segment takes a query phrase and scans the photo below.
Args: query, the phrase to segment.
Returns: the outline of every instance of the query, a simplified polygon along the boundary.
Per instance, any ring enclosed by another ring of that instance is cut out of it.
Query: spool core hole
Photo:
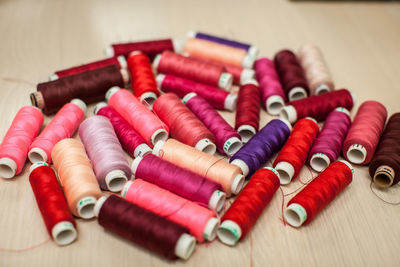
[[[361,163],[365,160],[365,156],[363,152],[357,149],[350,149],[347,154],[348,159],[352,162],[356,164],[360,164]]]
[[[209,144],[207,145],[203,148],[202,152],[212,155],[214,154],[216,149],[215,150],[215,145],[213,144]]]
[[[61,245],[64,245],[69,244],[75,240],[76,236],[76,232],[70,229],[66,229],[62,231],[55,237],[57,243]]]
[[[282,184],[287,184],[291,181],[291,177],[289,175],[285,170],[277,169],[278,174],[279,172],[279,176],[281,183]]]
[[[239,133],[241,137],[243,142],[246,142],[251,139],[254,135],[255,134],[251,131],[247,129],[244,129],[239,132]],[[234,153],[237,151],[233,152]]]
[[[155,144],[159,141],[166,141],[168,138],[168,133],[164,131],[161,131],[163,132],[159,132],[155,137],[154,140],[154,144]]]
[[[279,102],[275,102],[271,103],[268,107],[268,109],[270,113],[276,115],[274,114],[279,114],[279,113],[282,109],[283,108],[283,104]]]
[[[226,244],[231,246],[235,245],[236,241],[236,238],[234,234],[228,229],[227,229],[220,227],[218,230],[218,236],[221,241]]]
[[[294,211],[290,209],[286,209],[285,214],[285,220],[291,225],[295,227],[298,227],[302,224],[300,216]]]
[[[311,160],[310,164],[311,166],[315,171],[320,172],[327,168],[328,167],[328,163],[323,159],[319,157],[313,157]]]
[[[281,115],[283,119],[289,120],[289,116],[288,111],[283,108],[281,111],[280,115]]]
[[[111,192],[117,192],[121,191],[122,187],[123,187],[127,180],[125,177],[116,177],[109,182],[108,186]]]
[[[239,142],[236,142],[232,143],[230,147],[229,147],[227,152],[229,152],[226,154],[230,155],[233,155],[235,153],[240,149],[242,145],[241,142],[237,141]]]
[[[292,94],[291,97],[290,101],[298,100],[304,98],[305,98],[305,96],[303,92],[296,92]]]
[[[94,217],[94,210],[95,204],[90,203],[82,207],[79,212],[80,216],[85,219],[89,219],[93,217]]]
[[[384,188],[388,187],[392,185],[393,181],[391,177],[383,173],[381,173],[374,176],[374,183],[378,186]]]
[[[38,153],[33,151],[28,154],[29,159],[32,163],[41,162],[45,162],[46,160]]]
[[[14,172],[10,166],[4,164],[0,164],[0,176],[4,177],[5,178],[10,178],[14,176]]]

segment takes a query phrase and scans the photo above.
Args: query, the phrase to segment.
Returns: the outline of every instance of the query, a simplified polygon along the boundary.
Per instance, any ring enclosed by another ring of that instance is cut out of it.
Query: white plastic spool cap
[[[254,64],[255,58],[248,54],[246,54],[243,59],[242,62],[242,67],[252,69]]]
[[[256,133],[256,129],[252,126],[250,125],[241,125],[237,130],[240,135],[243,142],[243,143],[247,143]]]
[[[153,92],[145,92],[140,96],[140,100],[141,102],[146,101],[152,108],[153,104],[157,98],[157,95]]]
[[[102,108],[107,106],[109,105],[105,102],[101,102],[97,104],[96,105],[93,111],[94,115],[97,115],[98,111]]]
[[[232,193],[236,195],[240,193],[243,188],[245,180],[245,177],[241,174],[239,174],[235,176],[232,183],[231,188]]]
[[[117,192],[121,191],[122,188],[125,183],[128,179],[125,173],[121,170],[113,170],[107,174],[105,178],[105,181],[108,189],[112,192]]]
[[[140,156],[142,157],[152,152],[152,149],[146,144],[144,143],[139,145],[135,148],[134,152],[134,156],[135,158]]]
[[[218,230],[217,235],[220,241],[225,244],[231,246],[235,245],[241,237],[242,236],[242,232],[240,226],[235,222],[231,220],[227,220],[223,221]]]
[[[128,71],[126,69],[122,68],[121,70],[120,68],[120,72],[123,79],[125,85],[127,85],[129,83],[130,77]]]
[[[300,227],[307,219],[307,213],[305,209],[300,205],[296,203],[292,203],[285,209],[284,216],[287,223],[294,227]]]
[[[289,101],[292,101],[302,99],[307,97],[307,93],[304,88],[300,87],[293,87],[289,92],[288,97]]]
[[[393,183],[393,182],[395,175],[395,171],[390,166],[386,165],[382,165],[377,168],[373,177],[373,181],[378,187],[385,188],[390,187]]]
[[[99,211],[100,213],[101,208],[106,200],[107,200],[108,197],[107,196],[103,196],[99,198],[96,203],[93,210],[95,217],[98,217],[99,215]]]
[[[192,98],[196,96],[197,96],[197,94],[193,92],[187,94],[183,97],[182,102],[185,104]]]
[[[17,170],[17,166],[16,162],[12,159],[7,157],[2,157],[4,158],[0,158],[0,176],[7,179],[11,178],[15,176]]]
[[[75,98],[70,101],[73,104],[77,105],[83,112],[85,114],[87,110],[87,106],[84,101],[80,100],[82,99]]]
[[[172,39],[173,48],[175,53],[181,53],[183,50],[183,43],[182,43],[179,41],[175,39]]]
[[[206,225],[203,231],[203,236],[207,241],[211,241],[215,239],[216,237],[219,224],[219,220],[217,218],[213,217],[211,217],[206,224]]]
[[[190,31],[186,34],[186,38],[195,38],[197,34],[197,32],[195,31]]]
[[[346,154],[349,161],[355,164],[362,164],[365,160],[367,156],[367,152],[364,146],[363,146],[359,144],[354,144],[349,147],[347,152]]]
[[[144,157],[137,157],[132,161],[131,168],[132,174],[135,175],[138,167],[143,158]]]
[[[219,190],[215,190],[217,191],[214,191],[210,198],[208,205],[209,208],[214,210],[218,213],[221,211],[225,203],[226,198],[226,194],[223,192]]]
[[[105,98],[107,102],[108,102],[110,98],[111,98],[113,94],[117,92],[117,91],[121,89],[121,88],[117,86],[114,86],[110,88],[106,93]]]
[[[311,157],[310,161],[310,165],[314,171],[321,172],[327,168],[330,164],[331,163],[329,157],[323,153],[316,153]]]
[[[254,85],[255,86],[259,86],[259,83],[253,78],[251,78],[249,79],[245,81],[244,81],[243,85],[250,84]]]
[[[49,166],[48,165],[47,163],[42,161],[43,162],[36,162],[30,166],[29,170],[29,174],[31,174],[31,172],[35,169],[39,167],[45,166]]]
[[[190,257],[194,250],[196,243],[196,239],[192,236],[188,234],[185,233],[181,235],[181,236],[178,240],[175,247],[175,255],[180,258],[186,260]]]
[[[63,246],[63,245],[67,245],[71,243],[76,240],[77,236],[77,232],[74,226],[71,222],[67,221],[62,221],[53,226],[53,227],[51,231],[52,236],[56,244]]]
[[[154,59],[152,65],[155,70],[157,70],[162,56],[161,54],[157,54]]]
[[[285,102],[283,98],[281,96],[277,95],[273,95],[269,97],[266,100],[265,104],[267,112],[272,115],[278,115],[281,111],[285,104]]]
[[[237,95],[232,94],[228,94],[225,99],[224,103],[224,107],[226,110],[233,111],[236,109],[237,103]]]
[[[54,73],[50,75],[49,78],[50,81],[54,81],[59,79],[59,76],[55,73]]]
[[[256,47],[252,45],[251,45],[248,51],[248,53],[251,57],[256,58],[258,57],[259,53],[259,49]]]
[[[84,197],[77,202],[77,210],[80,217],[84,219],[90,219],[94,217],[94,207],[97,201],[98,200],[94,197],[90,196],[86,197]]]
[[[279,120],[286,124],[286,125],[289,129],[291,131],[292,130],[292,126],[289,121],[283,118],[279,118]]]
[[[320,84],[315,90],[315,95],[319,95],[321,94],[328,93],[330,90],[329,86],[325,84]]]
[[[151,138],[151,142],[154,146],[158,141],[166,141],[168,138],[168,132],[164,129],[158,129],[152,134]]]
[[[115,53],[113,47],[111,46],[107,46],[109,47],[106,47],[104,51],[105,51],[105,53],[106,57],[111,58],[109,57],[114,57]]]
[[[124,56],[121,55],[117,57],[117,59],[121,68],[126,69],[127,67],[127,62]]]
[[[152,153],[157,156],[160,156],[160,153],[165,143],[165,141],[160,141],[158,142],[154,145]]]
[[[157,85],[160,90],[162,90],[162,82],[164,81],[165,77],[165,75],[163,74],[158,74],[156,77],[156,79]]]
[[[35,147],[31,149],[28,154],[28,157],[31,162],[31,163],[42,162],[46,162],[48,161],[48,157],[46,153],[43,149],[36,147]]]
[[[294,167],[289,163],[287,162],[281,161],[283,162],[279,162],[275,167],[276,172],[277,171],[279,175],[279,179],[281,184],[286,185],[290,183],[294,175],[295,171]]]
[[[223,149],[226,154],[230,156],[231,156],[237,152],[242,146],[243,145],[241,140],[239,138],[235,137],[232,137],[225,141],[225,142],[223,146]]]
[[[245,176],[247,176],[249,172],[249,168],[245,162],[243,160],[239,159],[234,159],[231,163],[232,165],[236,165],[237,166],[242,170],[242,174]]]
[[[125,198],[126,195],[129,189],[133,182],[132,180],[128,181],[127,181],[123,187],[121,191],[121,197],[124,198]]]
[[[216,146],[212,141],[207,138],[203,138],[196,143],[195,148],[200,151],[211,155],[214,155],[216,151]]]
[[[218,84],[218,87],[224,90],[229,91],[231,89],[233,82],[233,78],[232,74],[225,72],[223,72],[220,77]]]
[[[352,177],[354,177],[354,169],[350,163],[348,161],[344,160],[340,160],[338,161],[343,163],[350,169],[352,173]]]
[[[280,118],[286,119],[287,120],[291,123],[293,123],[297,121],[297,112],[295,108],[291,105],[288,105],[283,107],[280,113]]]
[[[254,79],[255,73],[256,72],[252,69],[244,68],[243,69],[240,76],[240,84],[245,84],[246,81],[250,79]]]

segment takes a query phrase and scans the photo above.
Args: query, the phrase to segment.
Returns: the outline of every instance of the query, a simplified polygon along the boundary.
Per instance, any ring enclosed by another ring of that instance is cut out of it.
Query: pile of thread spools
[[[304,165],[308,164],[319,174],[290,200],[283,215],[290,225],[297,227],[311,222],[317,214],[351,183],[354,169],[347,161],[337,160],[341,154],[351,163],[363,165],[370,164],[370,173],[374,183],[384,188],[399,183],[400,163],[400,113],[394,114],[385,127],[387,112],[383,105],[375,101],[367,101],[361,104],[352,123],[350,113],[354,103],[353,95],[346,89],[336,89],[320,50],[312,45],[303,46],[296,54],[289,50],[278,51],[272,59],[258,56],[259,52],[256,46],[192,31],[183,43],[174,42],[170,39],[116,44],[106,49],[107,59],[55,72],[50,81],[37,84],[37,91],[30,95],[33,106],[22,107],[15,117],[0,147],[0,175],[7,179],[20,174],[27,158],[32,162],[29,180],[49,234],[59,246],[69,244],[77,238],[77,227],[74,217],[85,219],[97,218],[99,224],[109,231],[166,257],[187,259],[192,253],[196,243],[211,241],[218,237],[224,244],[233,245],[246,236],[280,186],[288,184],[298,176]],[[259,125],[261,105],[270,115],[282,115],[264,125]],[[236,111],[236,120],[233,128],[216,110]],[[85,117],[86,105],[97,103],[93,116]],[[225,198],[238,196],[224,214]],[[43,115],[56,115],[42,130]],[[276,156],[272,168],[264,166]],[[232,92],[233,86],[240,86],[238,95]],[[134,159],[130,167],[125,152]],[[80,139],[71,138],[77,130]]]

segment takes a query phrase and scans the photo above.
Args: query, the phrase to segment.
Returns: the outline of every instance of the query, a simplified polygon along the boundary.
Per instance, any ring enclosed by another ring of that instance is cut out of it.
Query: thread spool
[[[353,106],[355,101],[352,94],[346,89],[341,89],[335,91],[298,100],[290,102],[282,109],[280,114],[281,118],[287,119],[290,123],[294,123],[299,119],[306,117],[311,117],[315,119],[319,122],[325,120],[329,113],[333,111],[336,107],[342,107],[350,111]]]
[[[281,119],[273,119],[266,125],[233,155],[230,160],[230,163],[239,167],[244,175],[248,177],[252,176],[257,170],[283,146],[286,140],[290,136],[291,127],[290,123]]]
[[[188,234],[188,229],[182,226],[172,222],[145,209],[131,203],[115,195],[110,195],[108,198],[104,196],[100,198],[95,207],[95,214],[98,218],[98,223],[106,229],[116,234],[150,250],[171,259],[178,257],[185,260],[189,258],[194,250],[196,243],[195,238]]]
[[[208,60],[212,60],[226,64],[248,68],[252,69],[254,62],[254,58],[246,53],[244,50],[208,41],[195,38],[188,38],[185,43],[183,50],[183,52],[189,54],[190,56],[208,59]]]
[[[272,168],[262,168],[255,173],[239,195],[222,218],[222,222],[217,233],[219,240],[225,244],[232,246],[236,244],[238,241],[243,239],[254,225],[264,209],[268,205],[276,191],[279,189],[279,174]]]
[[[5,135],[1,144],[0,145],[0,176],[7,179],[13,177],[21,172],[26,160],[29,148],[29,147],[39,132],[43,122],[43,115],[39,109],[29,106],[24,106],[18,111]]]
[[[113,44],[105,49],[106,56],[111,57],[123,55],[126,59],[132,51],[140,51],[150,58],[148,59],[153,60],[156,55],[166,50],[180,52],[180,47],[178,43],[171,39],[161,39],[159,40],[153,40],[132,42],[120,43]]]
[[[182,168],[185,168],[203,177],[205,177],[222,185],[223,190],[228,197],[232,194],[238,194],[242,189],[244,182],[244,177],[241,173],[241,170],[236,166],[230,164],[222,159],[219,159],[211,155],[201,152],[174,139],[169,139],[165,142],[159,142],[154,146],[153,153],[161,158],[174,164]]]
[[[378,145],[379,140],[384,128],[385,123],[387,116],[386,108],[380,103],[376,101],[365,101],[359,108],[343,144],[343,153],[346,159],[355,164],[361,164],[365,165],[370,162]]]
[[[275,55],[274,60],[277,72],[279,75],[282,86],[287,97],[291,101],[297,100],[305,98],[309,95],[309,90],[305,76],[302,68],[295,55],[292,51],[288,50],[281,50]]]
[[[127,182],[121,194],[124,199],[159,215],[164,217],[189,229],[189,232],[196,238],[198,242],[203,242],[204,240],[211,241],[215,239],[217,230],[219,225],[219,221],[215,216],[214,212],[187,200],[170,192],[156,186],[141,179]]]
[[[66,104],[60,109],[52,120],[35,139],[30,146],[28,156],[29,160],[33,163],[43,161],[49,163],[51,162],[51,152],[56,143],[61,140],[65,138],[70,138],[74,133],[78,127],[85,117],[85,113],[87,108],[85,103],[79,99],[74,99],[70,101],[72,102]]]
[[[80,141],[70,138],[59,141],[54,147],[51,154],[55,168],[58,174],[59,180],[65,194],[70,211],[76,216],[86,219],[94,217],[93,209],[98,198],[102,196],[102,194],[98,184],[90,162],[85,152],[84,146]]]
[[[105,67],[61,78],[57,80],[49,82],[41,83],[37,85],[37,92],[32,93],[30,96],[32,104],[33,105],[41,109],[45,115],[49,115],[55,113],[65,104],[76,98],[80,99],[87,104],[98,102],[103,100],[108,89],[114,86],[124,87],[124,84],[129,81],[129,75],[125,69],[121,69],[113,64]]]
[[[400,169],[400,160],[398,151],[400,147],[400,142],[398,137],[400,128],[400,113],[394,113],[389,119],[385,130],[382,135],[379,145],[369,167],[369,173],[372,178],[374,183],[378,186],[382,188],[386,188],[394,185],[398,183],[400,179],[399,173]]]
[[[104,67],[111,65],[115,65],[119,67],[120,68],[124,68],[124,70],[127,66],[127,62],[123,56],[119,56],[117,57],[113,57],[97,61],[92,62],[85,64],[69,68],[57,71],[50,76],[48,80],[53,81],[63,77],[69,76],[81,73],[87,71]]]
[[[229,90],[232,86],[233,80],[232,74],[226,73],[223,67],[203,61],[200,59],[190,57],[186,57],[169,51],[165,51],[156,57],[153,62],[153,67],[160,73],[175,75],[181,77],[198,82],[221,88],[225,90]]]
[[[284,217],[287,223],[294,227],[300,227],[301,225],[310,223],[320,211],[321,211],[341,193],[352,181],[354,171],[350,163],[346,161],[337,161],[333,163],[321,173],[305,187],[294,197],[289,202],[284,213]]]
[[[290,135],[287,141],[278,155],[273,164],[273,166],[279,174],[280,182],[282,184],[289,184],[292,180],[292,179],[296,178],[304,165],[307,159],[308,154],[317,136],[319,131],[319,127],[317,123],[314,119],[310,118],[305,118],[298,121],[294,126],[293,130]]]
[[[224,205],[225,201],[225,193],[221,192],[221,185],[213,181],[207,179],[187,169],[182,168],[151,154],[145,156],[136,158],[132,163],[131,168],[136,179],[141,179],[153,184],[191,201],[197,203],[201,203],[218,212],[220,212]]]
[[[136,98],[129,91],[125,89],[121,89],[117,87],[113,87],[109,89],[106,95],[106,99],[109,105],[115,109],[146,141],[148,145],[153,145],[157,142],[166,140],[168,137],[168,127]]]
[[[186,105],[204,124],[210,131],[214,134],[217,147],[219,152],[223,154],[232,155],[238,151],[242,145],[241,138],[240,136],[207,101],[194,93],[190,93],[184,97],[183,101]]]
[[[260,90],[263,104],[268,113],[272,115],[278,115],[282,109],[285,104],[286,100],[286,96],[283,90],[280,80],[279,76],[275,68],[275,65],[273,61],[269,59],[264,57],[259,59],[255,61],[254,67],[259,85]]]
[[[128,60],[128,65],[131,76],[132,89],[136,97],[140,99],[142,102],[145,101],[151,105],[152,105],[159,95],[159,93],[153,72],[151,64],[147,56],[139,51],[134,51],[129,54]]]
[[[79,126],[79,135],[90,159],[99,184],[102,189],[108,190],[114,192],[119,192],[122,188],[125,182],[131,178],[131,171],[121,146],[111,124],[108,119],[102,116],[95,115],[88,118]]]
[[[61,188],[58,183],[57,178],[52,168],[48,166],[45,162],[35,162],[30,168],[30,172],[29,179],[35,198],[48,232],[55,242],[57,244],[61,246],[70,244],[77,238],[76,223],[70,212]]]
[[[205,84],[199,83],[186,79],[176,76],[170,75],[158,74],[156,78],[159,87],[163,92],[168,93],[173,93],[177,95],[182,98],[187,94],[192,92],[197,94],[207,100],[214,108],[221,109],[225,109],[231,111],[236,109],[237,100],[237,96],[229,93],[216,87],[210,86]]]
[[[326,119],[321,131],[316,139],[310,152],[309,164],[315,171],[320,172],[327,168],[330,164],[332,162],[336,161],[340,155],[341,150],[344,140],[351,125],[351,120],[349,111],[347,109],[339,107],[330,113]]]
[[[260,98],[260,92],[258,84],[255,80],[248,80],[245,84],[240,87],[238,99],[238,106],[236,114],[235,123],[235,129],[239,134],[241,136],[241,140],[245,143],[253,136],[255,135],[258,130],[259,126]]]
[[[303,69],[312,95],[317,95],[328,92],[334,90],[334,84],[328,70],[326,63],[320,50],[317,46],[313,45],[303,45],[299,50],[298,54],[298,58]]]

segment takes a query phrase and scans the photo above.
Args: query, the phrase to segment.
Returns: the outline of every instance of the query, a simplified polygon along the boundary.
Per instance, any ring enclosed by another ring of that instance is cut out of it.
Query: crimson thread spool
[[[183,98],[183,101],[186,105],[204,124],[210,131],[214,134],[217,147],[219,152],[223,154],[232,155],[238,151],[242,145],[241,137],[209,103],[202,97],[198,96],[194,93],[190,93]]]
[[[166,93],[158,98],[154,103],[153,110],[157,115],[169,128],[171,137],[178,140],[199,150],[200,151],[213,155],[216,151],[215,140],[214,136],[189,108],[182,103],[178,96],[172,93]]]
[[[30,168],[30,172],[29,179],[33,193],[34,193],[36,201],[49,234],[58,245],[67,245],[73,242],[77,238],[76,223],[71,213],[70,212],[62,190],[58,183],[56,175],[53,169],[44,162],[35,162]]]
[[[159,87],[163,92],[168,93],[174,93],[182,98],[189,93],[193,92],[197,94],[207,100],[214,108],[223,110],[223,109],[227,110],[232,111],[236,109],[237,100],[237,96],[229,93],[216,87],[211,86],[201,83],[196,82],[183,78],[177,76],[171,75],[158,74],[156,78]]]
[[[378,186],[382,188],[386,188],[394,185],[398,183],[400,179],[400,141],[399,137],[400,129],[400,113],[394,113],[389,119],[384,132],[383,133],[378,147],[369,167],[369,173],[372,178],[374,183]]]
[[[319,122],[325,120],[329,113],[333,111],[335,108],[342,107],[350,111],[353,106],[355,101],[352,94],[346,89],[342,89],[334,91],[325,94],[312,96],[307,98],[294,101],[288,103],[281,111],[280,116],[285,119],[287,119],[290,123],[294,123],[299,119],[307,117],[311,117],[315,119]]]
[[[106,229],[118,235],[167,258],[174,259],[178,257],[185,260],[188,259],[194,250],[196,243],[195,238],[188,234],[188,229],[167,219],[129,202],[115,195],[101,197],[96,204],[94,211],[98,219],[98,223]]]
[[[104,100],[104,96],[109,89],[114,86],[118,86],[123,87],[129,80],[129,75],[125,69],[121,69],[113,64],[105,67],[61,78],[57,80],[49,82],[41,83],[37,85],[37,92],[32,93],[30,96],[32,104],[42,109],[44,114],[49,115],[55,113],[65,104],[76,98],[80,99],[87,104],[89,104]]]
[[[292,51],[288,50],[281,50],[275,55],[274,60],[277,72],[278,72],[283,88],[289,101],[300,100],[298,99],[306,98],[309,94],[309,90],[305,76],[302,68],[296,56]]]
[[[0,147],[0,176],[7,179],[13,177],[21,172],[27,158],[29,147],[39,132],[43,122],[43,115],[39,109],[31,106],[24,106],[18,111],[4,137]]]
[[[352,163],[365,165],[370,162],[378,145],[379,140],[384,128],[385,123],[387,116],[386,108],[380,103],[376,101],[364,101],[359,108],[343,144],[343,153],[346,159]]]
[[[161,216],[165,217],[174,222],[184,226],[189,229],[190,232],[200,243],[206,240],[211,241],[215,239],[217,230],[219,225],[219,220],[215,217],[216,213],[204,207],[203,207],[183,198],[152,184],[140,179],[135,179],[137,180],[127,182],[124,187],[121,193],[122,197],[128,201],[144,208]]]
[[[226,73],[223,67],[212,64],[202,60],[190,57],[186,57],[169,51],[165,51],[161,54],[156,56],[153,62],[153,66],[159,73],[175,75],[195,81],[224,89],[229,91],[232,86],[233,80],[232,74]]]
[[[310,223],[315,217],[320,212],[338,196],[352,181],[354,171],[350,163],[346,161],[335,161],[306,186],[295,196],[290,200],[285,210],[284,215],[286,222],[295,227],[300,227],[301,225]]]
[[[196,203],[201,203],[218,212],[222,209],[225,202],[225,193],[221,192],[221,185],[197,174],[189,170],[176,165],[151,154],[149,154],[142,157],[138,157],[132,162],[131,169],[136,179],[141,179],[156,185],[173,193]]]
[[[104,67],[111,65],[115,65],[119,67],[124,69],[127,67],[127,63],[124,57],[123,56],[119,56],[117,57],[113,57],[97,61],[92,62],[85,64],[77,66],[62,70],[57,71],[49,77],[49,80],[52,81],[56,80],[60,78],[77,74],[87,71]]]
[[[304,165],[307,159],[308,154],[317,136],[319,131],[319,127],[317,123],[314,119],[310,118],[303,118],[297,122],[294,126],[290,136],[275,160],[273,163],[273,166],[279,174],[280,182],[282,184],[289,184],[292,180],[292,179],[296,178]]]
[[[159,141],[165,141],[168,137],[168,127],[153,113],[139,101],[136,97],[131,94],[128,90],[117,87],[113,87],[108,90],[106,95],[106,99],[111,107],[112,107],[144,138],[149,145],[153,145]]]
[[[259,126],[260,98],[260,91],[257,82],[253,79],[248,81],[240,87],[239,92],[237,107],[235,122],[235,129],[240,135],[243,142],[246,143],[251,137],[255,135],[258,130]]]
[[[244,238],[255,224],[262,212],[269,203],[279,187],[279,174],[272,168],[262,168],[255,173],[239,195],[222,218],[222,222],[217,233],[219,240],[228,245],[232,246]]]
[[[152,105],[159,95],[159,93],[155,79],[150,61],[146,55],[139,51],[134,51],[129,54],[129,56],[127,60],[129,69],[131,76],[132,89],[136,97],[140,99],[141,101],[145,101],[151,105]]]
[[[65,138],[70,138],[74,133],[84,119],[87,108],[85,103],[79,99],[74,99],[69,103],[65,104],[57,113],[50,123],[46,126],[36,138],[30,146],[28,156],[29,160],[33,163],[43,161],[49,163],[51,162],[51,152],[56,143],[61,140]]]

